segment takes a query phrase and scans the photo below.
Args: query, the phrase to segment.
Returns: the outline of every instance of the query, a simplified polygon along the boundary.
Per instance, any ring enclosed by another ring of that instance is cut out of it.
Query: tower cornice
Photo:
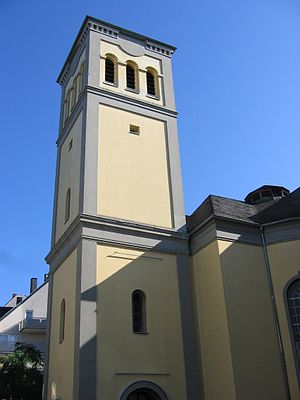
[[[134,39],[136,39],[143,43],[146,51],[154,52],[166,57],[171,57],[176,50],[174,46],[137,33],[99,19],[90,16],[86,16],[76,37],[69,53],[57,79],[57,83],[62,85],[68,76],[69,69],[69,65],[77,51],[83,44],[89,31],[93,31],[103,35],[108,36],[114,39],[118,39],[122,35]]]
[[[46,262],[54,267],[60,264],[76,246],[81,239],[96,241],[98,243],[106,244],[129,248],[133,248],[141,250],[152,250],[177,254],[188,254],[188,235],[184,232],[179,232],[173,229],[160,227],[141,223],[137,223],[120,219],[84,214],[79,214],[72,223],[60,239],[59,239],[46,257]]]

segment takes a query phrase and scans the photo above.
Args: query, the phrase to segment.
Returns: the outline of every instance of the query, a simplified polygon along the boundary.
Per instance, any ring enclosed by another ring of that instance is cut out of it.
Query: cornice
[[[284,242],[293,241],[300,241],[300,218],[292,218],[282,221],[278,221],[276,224],[274,223],[262,225],[264,232],[265,239],[266,245],[271,245]]]
[[[176,51],[176,47],[174,46],[160,41],[138,33],[110,23],[96,18],[95,17],[87,16],[86,19],[90,25],[90,27],[92,26],[94,30],[98,30],[99,33],[103,33],[103,29],[106,29],[106,34],[107,34],[116,38],[122,35],[136,39],[145,43],[145,48],[150,49],[146,46],[156,47],[150,50],[158,52],[161,54],[166,56],[170,56]],[[98,27],[102,28],[102,32]],[[116,32],[118,36],[114,36]]]
[[[71,49],[61,70],[57,79],[58,84],[63,85],[69,73],[69,65],[76,52],[83,44],[89,31],[97,32],[97,33],[108,36],[114,39],[118,39],[122,33],[122,35],[136,39],[143,42],[146,50],[160,54],[162,56],[171,57],[176,50],[176,47],[168,44],[120,27],[98,19],[90,16],[86,16],[74,41]]]
[[[171,117],[177,117],[179,112],[155,104],[130,97],[114,92],[104,89],[91,86],[87,86],[86,89],[87,93],[99,95],[112,100],[121,101],[123,104],[134,105],[143,109],[155,112]]]
[[[85,86],[85,87],[80,95],[80,97],[70,115],[63,126],[61,126],[59,135],[55,144],[59,145],[65,138],[72,127],[77,118],[79,114],[83,109],[83,99],[85,99],[86,94],[100,95],[106,99],[113,100],[120,102],[121,105],[125,104],[138,107],[144,110],[161,114],[168,117],[177,118],[178,114],[176,111],[162,107],[156,105],[149,102],[144,102],[140,100],[132,98],[127,97],[117,93],[107,91],[107,90],[90,86]]]
[[[95,216],[84,214],[79,214],[71,224],[61,238],[59,239],[46,257],[46,263],[53,265],[60,264],[66,257],[77,245],[81,239],[91,240],[99,243],[123,247],[129,247],[137,249],[158,251],[182,254],[188,254],[188,236],[186,233],[178,232],[172,229],[164,228],[117,219],[110,218],[102,216]]]
[[[86,24],[84,28],[82,27],[77,36],[70,51],[64,64],[58,77],[56,82],[61,86],[63,85],[68,77],[70,70],[70,64],[76,52],[81,48],[82,48],[85,43],[86,38],[89,31],[89,26]]]
[[[154,42],[150,41],[146,41],[145,48],[150,51],[153,52],[158,53],[161,55],[167,56],[167,57],[171,58],[175,50],[167,48],[168,47],[163,46],[159,46]]]
[[[286,220],[262,225],[233,220],[229,218],[210,216],[208,219],[194,229],[189,235],[189,244],[190,252],[192,255],[199,251],[202,248],[207,246],[215,240],[220,240],[241,243],[258,246],[261,246],[260,227],[264,228],[267,246],[268,245],[290,241],[300,240],[300,218],[293,218]]]
[[[104,24],[102,20],[101,23],[97,21],[97,22],[94,20],[87,23],[87,26],[89,29],[94,31],[105,35],[116,39],[119,37],[119,30],[114,28],[109,27],[108,24],[105,23]]]

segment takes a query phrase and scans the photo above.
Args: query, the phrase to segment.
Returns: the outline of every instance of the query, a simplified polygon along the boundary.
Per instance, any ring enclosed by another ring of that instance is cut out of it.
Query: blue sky
[[[1,206],[0,261],[0,306],[8,300],[12,292],[28,293],[30,276],[37,276],[40,284],[47,267],[43,259],[49,250],[50,242],[56,151],[55,142],[58,130],[60,88],[55,81],[85,15],[90,15],[175,45],[178,49],[173,58],[174,77],[177,106],[186,213],[191,213],[210,193],[242,200],[248,192],[263,184],[279,184],[293,190],[299,186],[300,76],[300,4],[298,0],[214,0],[182,1],[174,0],[143,2],[139,1],[49,0],[1,0],[0,7],[1,22],[0,105],[1,146],[0,151]]]

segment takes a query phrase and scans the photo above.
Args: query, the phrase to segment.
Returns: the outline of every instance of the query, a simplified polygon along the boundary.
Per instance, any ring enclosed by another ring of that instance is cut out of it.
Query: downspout
[[[268,282],[271,298],[272,307],[275,324],[275,327],[279,346],[281,363],[282,368],[283,372],[284,381],[287,400],[291,400],[290,391],[288,381],[287,369],[286,364],[282,338],[279,322],[277,307],[276,306],[274,290],[268,254],[265,239],[264,231],[264,227],[260,225],[260,233],[263,249],[265,264]]]

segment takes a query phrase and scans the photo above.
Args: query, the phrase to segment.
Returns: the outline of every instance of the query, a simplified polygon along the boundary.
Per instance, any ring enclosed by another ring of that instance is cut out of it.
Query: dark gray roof
[[[187,216],[187,223],[188,231],[191,231],[210,218],[223,218],[242,223],[246,223],[256,225],[260,225],[292,218],[300,217],[300,188],[299,188],[287,196],[278,200],[272,200],[254,205],[248,204],[243,201],[212,195],[208,196],[204,202],[197,208],[191,216]]]

